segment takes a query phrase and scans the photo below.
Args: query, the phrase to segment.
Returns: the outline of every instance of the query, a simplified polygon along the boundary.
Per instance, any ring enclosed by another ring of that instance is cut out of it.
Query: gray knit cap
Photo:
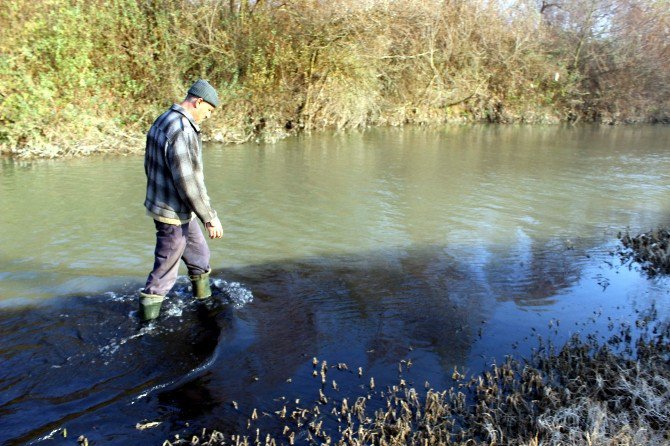
[[[188,91],[188,94],[197,97],[201,98],[216,108],[219,104],[219,99],[216,91],[207,81],[203,79],[199,79],[192,85]]]

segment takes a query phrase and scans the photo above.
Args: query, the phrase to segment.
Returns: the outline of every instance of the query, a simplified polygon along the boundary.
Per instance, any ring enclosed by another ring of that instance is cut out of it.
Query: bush
[[[259,138],[272,140],[297,131],[388,125],[441,123],[446,121],[553,122],[569,119],[600,119],[610,121],[666,120],[668,116],[668,40],[666,24],[670,15],[662,0],[565,0],[542,4],[541,13],[534,4],[521,0],[511,5],[507,2],[426,0],[329,1],[295,0],[281,3],[193,0],[16,0],[0,3],[0,151],[18,156],[56,156],[104,151],[125,152],[142,151],[144,134],[154,118],[172,102],[180,100],[191,82],[200,77],[207,78],[219,91],[225,105],[205,127],[208,137],[225,142],[240,142]],[[597,23],[577,13],[586,7],[609,14],[611,31],[597,34]]]

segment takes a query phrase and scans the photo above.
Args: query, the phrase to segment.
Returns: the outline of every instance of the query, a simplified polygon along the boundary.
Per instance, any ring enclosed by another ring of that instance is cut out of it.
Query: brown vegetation
[[[553,122],[581,120],[609,122],[668,122],[670,103],[670,11],[667,0],[558,0],[554,1],[368,0],[298,0],[245,2],[210,0],[113,0],[50,0],[40,1],[17,0],[0,3],[0,150],[17,155],[59,156],[71,153],[142,151],[144,133],[155,116],[180,96],[197,77],[206,77],[219,89],[226,105],[205,128],[209,137],[217,141],[238,142],[259,139],[271,140],[300,131],[380,125],[429,124],[451,121],[526,122]]]
[[[249,417],[248,432],[226,434],[213,430],[203,430],[198,435],[178,436],[163,444],[240,445],[318,444],[357,445],[525,445],[532,446],[547,445],[661,445],[670,442],[670,326],[656,320],[656,311],[653,307],[646,316],[637,321],[636,327],[643,332],[636,340],[634,328],[625,323],[602,344],[592,335],[583,340],[576,336],[558,351],[545,345],[527,362],[510,358],[471,378],[466,377],[454,369],[454,387],[441,391],[430,389],[419,392],[403,379],[389,389],[377,390],[371,378],[368,394],[343,396],[329,390],[325,379],[314,406],[283,408],[274,414],[284,428],[277,434],[262,433],[256,426],[258,413],[255,409]],[[315,359],[315,376],[319,376],[318,363]],[[322,366],[320,376],[325,376]]]
[[[659,274],[670,274],[670,230],[667,228],[659,228],[659,229],[631,236],[628,231],[618,236],[622,243],[622,247],[618,250],[623,263],[633,261],[639,264],[642,270],[651,276]]]
[[[549,31],[550,40],[561,56],[570,76],[575,76],[577,90],[571,96],[575,117],[612,123],[645,120],[653,122],[668,122],[670,90],[669,74],[670,66],[670,3],[665,1],[621,0],[565,0],[552,2],[542,1],[542,15]]]

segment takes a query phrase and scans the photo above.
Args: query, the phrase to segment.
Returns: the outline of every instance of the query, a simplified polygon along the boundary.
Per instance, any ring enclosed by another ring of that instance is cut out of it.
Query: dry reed
[[[285,407],[276,413],[278,422],[284,425],[283,431],[263,434],[250,423],[248,432],[230,434],[204,429],[198,435],[166,441],[165,446],[180,444],[266,446],[285,444],[328,444],[347,446],[378,445],[389,446],[412,445],[526,445],[530,446],[569,445],[661,445],[670,443],[670,329],[668,323],[658,323],[656,311],[653,307],[636,325],[638,332],[625,323],[605,342],[598,342],[595,336],[574,337],[559,350],[547,345],[525,362],[509,357],[501,364],[493,364],[483,373],[467,378],[455,371],[455,386],[442,390],[430,389],[420,392],[401,379],[394,385],[382,390],[369,389],[367,394],[331,397],[325,384],[320,390],[320,400],[312,407]],[[375,410],[370,409],[372,400],[381,402]]]

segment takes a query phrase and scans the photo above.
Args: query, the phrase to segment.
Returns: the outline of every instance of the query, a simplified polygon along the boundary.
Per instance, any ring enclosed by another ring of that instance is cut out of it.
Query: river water
[[[319,399],[320,379],[313,377],[312,357],[329,364],[328,391],[335,400],[360,396],[373,376],[379,388],[397,381],[401,360],[413,362],[403,376],[412,384],[440,389],[453,385],[454,368],[472,374],[512,353],[523,357],[538,346],[538,336],[559,345],[575,333],[595,333],[604,338],[612,327],[634,323],[637,314],[653,304],[665,315],[668,309],[668,280],[648,277],[634,264],[623,264],[615,253],[618,231],[642,232],[670,222],[670,127],[569,127],[473,126],[369,130],[361,133],[322,134],[284,140],[274,145],[206,146],[204,157],[208,191],[224,223],[224,239],[211,242],[215,296],[206,306],[192,303],[184,270],[159,320],[143,326],[136,318],[136,296],[151,266],[154,238],[152,221],[143,214],[144,176],[141,156],[30,162],[3,160],[0,172],[0,362],[0,444],[71,443],[80,433],[105,444],[158,444],[178,431],[186,435],[208,426],[229,434],[243,430],[254,407],[267,418],[288,401],[307,405]],[[161,422],[154,427],[139,430],[136,423]],[[346,362],[348,371],[331,368]]]

